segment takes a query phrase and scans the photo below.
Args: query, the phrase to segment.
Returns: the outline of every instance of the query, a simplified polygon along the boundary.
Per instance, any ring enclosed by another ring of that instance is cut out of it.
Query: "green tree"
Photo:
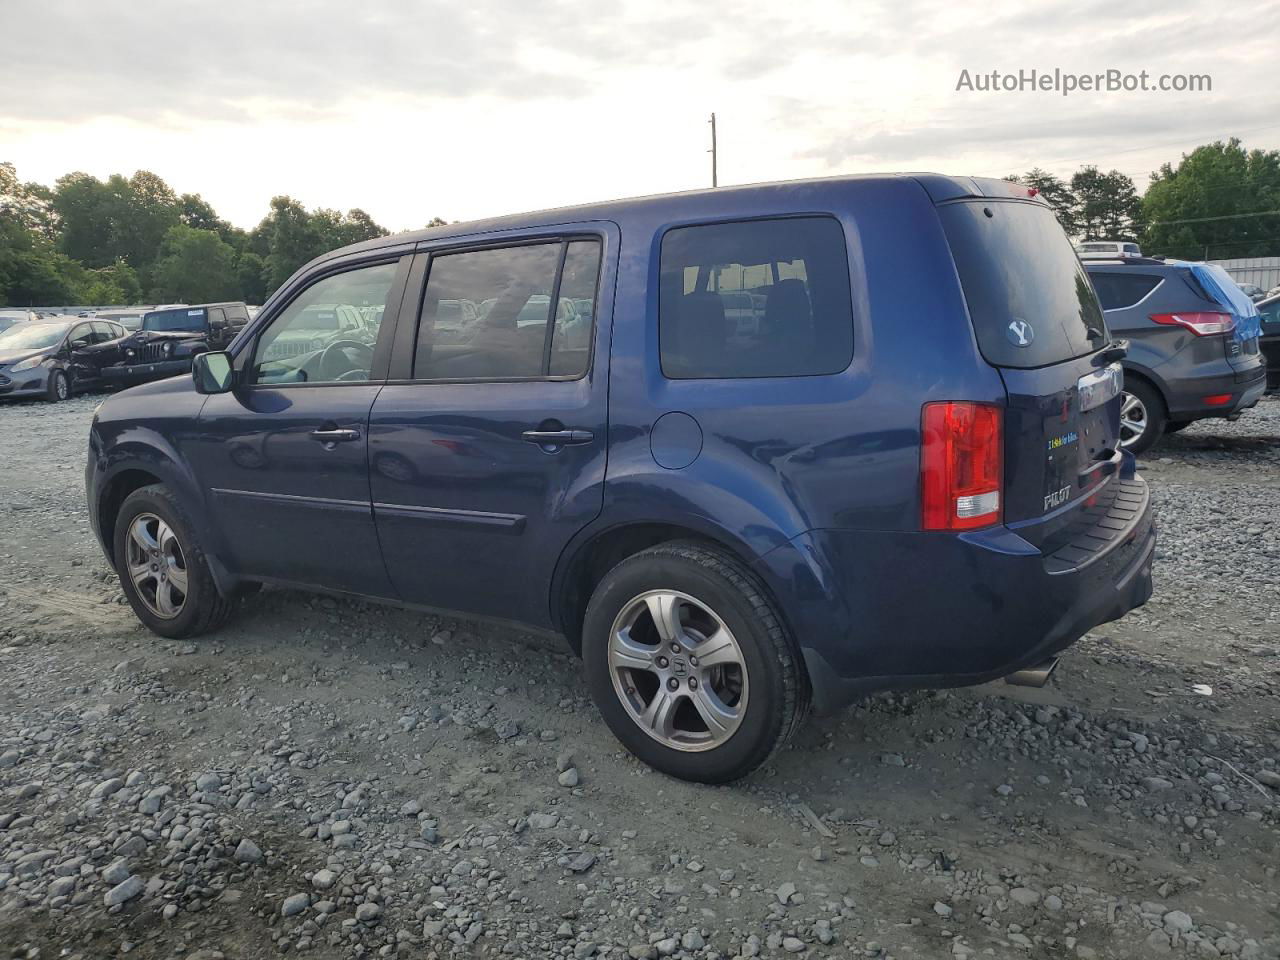
[[[1153,176],[1142,199],[1143,216],[1147,224],[1143,237],[1144,250],[1188,259],[1269,256],[1280,254],[1280,217],[1270,212],[1280,210],[1280,151],[1245,150],[1237,139],[1203,145],[1183,156],[1176,167],[1166,162]]]
[[[263,304],[267,295],[267,264],[263,258],[251,250],[246,249],[240,252],[237,262],[236,271],[241,299],[250,304]]]
[[[57,252],[52,242],[58,220],[50,202],[50,191],[37,184],[21,182],[12,163],[0,163],[0,303],[38,305],[72,302],[85,271],[77,262]]]
[[[109,266],[88,271],[85,279],[86,285],[80,296],[80,302],[97,305],[138,303],[142,297],[142,289],[138,274],[122,259]]]
[[[0,250],[0,302],[37,306],[74,303],[78,301],[84,285],[85,270],[79,263],[60,253],[46,243],[19,249]]]
[[[187,193],[180,196],[177,200],[180,222],[196,229],[211,230],[221,233],[222,229],[229,225],[218,217],[213,207],[199,195]]]
[[[308,212],[301,203],[287,196],[277,196],[271,200],[271,212],[248,239],[248,248],[256,250],[265,238],[268,287],[272,290],[278,288],[297,268],[325,252],[353,243],[386,235],[388,231],[375,222],[366,212],[357,208],[343,214],[336,210],[324,209]]]
[[[197,229],[178,223],[168,229],[162,240],[154,270],[152,297],[159,301],[211,302],[239,298],[240,290],[236,270],[236,251],[213,231]]]
[[[122,258],[138,271],[145,285],[149,282],[160,244],[169,228],[180,222],[181,211],[177,196],[161,178],[147,171],[137,171],[130,179],[116,173],[103,182],[85,173],[73,173],[59,179],[53,195],[53,206],[61,221],[58,242],[60,251],[92,268],[106,267]]]
[[[58,223],[57,216],[52,204],[52,191],[39,184],[21,181],[13,164],[0,161],[0,222],[13,228],[33,234],[36,238],[51,241],[56,238]]]
[[[318,227],[301,203],[286,196],[276,196],[271,201],[271,212],[259,229],[267,236],[268,254],[266,258],[268,285],[271,290],[278,288],[298,267],[324,252],[322,239]]]
[[[431,219],[426,225],[427,228],[430,228],[447,225],[447,221],[437,216]]]
[[[1077,199],[1066,182],[1039,167],[1035,167],[1023,175],[1008,175],[1004,179],[1013,182],[1027,185],[1036,189],[1040,197],[1052,207],[1058,220],[1067,234],[1073,237],[1079,233],[1079,225],[1077,221]]]
[[[1079,234],[1084,239],[1136,240],[1141,227],[1141,204],[1131,179],[1118,171],[1101,172],[1096,166],[1085,166],[1071,177],[1069,188],[1076,199],[1075,215]]]

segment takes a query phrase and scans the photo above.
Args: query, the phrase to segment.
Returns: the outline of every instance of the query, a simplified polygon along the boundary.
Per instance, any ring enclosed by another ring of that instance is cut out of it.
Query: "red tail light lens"
[[[1003,429],[1001,408],[993,405],[967,402],[936,402],[924,405],[922,415],[921,484],[922,510],[922,529],[929,531],[955,531],[976,529],[1000,523],[1002,515],[1002,467]]]
[[[1152,314],[1149,319],[1158,324],[1182,326],[1198,336],[1205,336],[1228,333],[1233,330],[1236,322],[1234,315],[1228,313],[1210,312],[1188,312],[1169,314]]]

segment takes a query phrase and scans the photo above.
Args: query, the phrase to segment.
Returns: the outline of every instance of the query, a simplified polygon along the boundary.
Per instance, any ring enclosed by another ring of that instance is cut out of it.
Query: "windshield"
[[[1043,366],[1086,355],[1107,344],[1106,329],[1098,299],[1085,271],[1051,209],[1040,204],[983,200],[943,204],[938,210],[956,264],[968,309],[982,354],[992,365],[1019,368]]]
[[[205,327],[205,312],[204,308],[192,309],[183,308],[178,309],[150,312],[143,317],[142,324],[142,329],[150,331],[202,331]]]
[[[35,350],[49,347],[59,343],[69,327],[64,324],[22,323],[11,327],[0,333],[0,348],[7,351],[25,349]]]

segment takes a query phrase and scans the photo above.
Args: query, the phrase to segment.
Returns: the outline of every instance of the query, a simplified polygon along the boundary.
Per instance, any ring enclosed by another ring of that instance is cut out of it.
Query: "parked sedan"
[[[53,317],[16,324],[0,334],[0,397],[33,396],[56,402],[101,385],[100,356],[111,352],[114,342],[125,335],[123,327],[111,321]]]
[[[1262,323],[1262,331],[1259,343],[1260,348],[1266,359],[1267,392],[1280,392],[1280,294],[1276,294],[1256,304]]]
[[[27,322],[36,318],[36,314],[28,310],[6,309],[0,309],[0,333],[17,323]]]

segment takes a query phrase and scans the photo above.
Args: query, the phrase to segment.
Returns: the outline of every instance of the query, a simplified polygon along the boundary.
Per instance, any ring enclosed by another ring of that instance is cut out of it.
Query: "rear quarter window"
[[[718,379],[830,375],[846,370],[853,357],[853,322],[848,264],[843,230],[835,218],[818,216],[699,225],[672,229],[663,236],[660,259],[659,335],[662,372],[670,379]]]
[[[1123,309],[1134,306],[1141,301],[1159,285],[1162,277],[1142,274],[1102,272],[1089,271],[1089,277],[1093,284],[1103,310]]]
[[[1107,342],[1106,327],[1095,291],[1072,246],[1049,208],[1036,203],[984,200],[947,203],[937,209],[951,249],[980,350],[988,362],[999,367],[1032,368],[1054,364],[1091,353]]]

